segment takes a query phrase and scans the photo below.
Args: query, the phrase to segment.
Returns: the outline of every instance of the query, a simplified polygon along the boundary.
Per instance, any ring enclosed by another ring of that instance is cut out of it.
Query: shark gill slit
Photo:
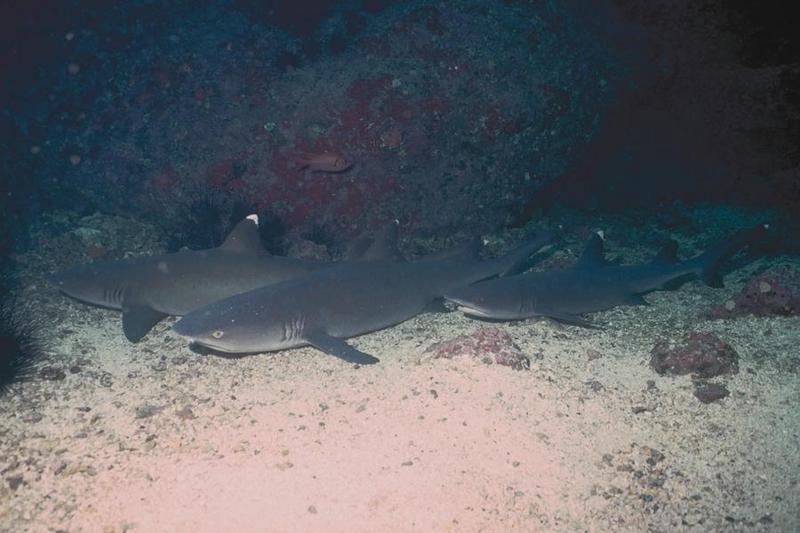
[[[283,323],[282,342],[293,341],[299,338],[304,326],[304,318],[300,316],[293,319],[288,320]]]

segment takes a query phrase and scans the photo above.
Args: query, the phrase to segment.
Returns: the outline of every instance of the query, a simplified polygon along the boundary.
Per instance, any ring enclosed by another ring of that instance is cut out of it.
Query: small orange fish
[[[306,170],[313,173],[337,173],[344,172],[351,168],[353,163],[340,153],[332,152],[320,152],[322,153],[305,154],[298,159],[298,170]]]

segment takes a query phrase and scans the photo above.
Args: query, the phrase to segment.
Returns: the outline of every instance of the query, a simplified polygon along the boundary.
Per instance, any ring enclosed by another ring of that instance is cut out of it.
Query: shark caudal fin
[[[734,255],[743,248],[763,238],[768,230],[768,225],[764,224],[752,228],[741,230],[730,237],[722,240],[712,246],[704,253],[688,261],[694,266],[696,275],[705,283],[712,287],[718,288],[723,286],[722,276],[719,269],[723,262]]]

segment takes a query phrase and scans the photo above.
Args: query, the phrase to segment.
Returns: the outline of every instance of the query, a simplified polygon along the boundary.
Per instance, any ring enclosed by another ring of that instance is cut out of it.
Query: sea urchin
[[[29,318],[25,312],[21,311],[16,300],[6,290],[0,289],[0,396],[4,395],[12,384],[16,382],[30,381],[35,377],[39,362],[43,360],[46,349],[40,333],[41,328],[38,322]]]

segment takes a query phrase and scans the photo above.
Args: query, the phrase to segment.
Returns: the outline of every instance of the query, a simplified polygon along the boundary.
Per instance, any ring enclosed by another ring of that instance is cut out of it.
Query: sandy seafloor
[[[757,260],[727,275],[725,290],[691,283],[676,291],[649,294],[650,306],[620,308],[591,316],[603,329],[580,329],[537,319],[501,324],[531,361],[531,369],[519,371],[473,359],[432,359],[425,348],[485,325],[454,313],[426,313],[398,326],[352,340],[357,347],[380,357],[379,365],[357,368],[309,348],[231,359],[193,353],[163,322],[137,346],[122,336],[119,312],[88,307],[63,297],[35,275],[26,276],[26,292],[43,313],[53,346],[50,364],[64,370],[65,378],[18,385],[0,403],[0,531],[582,531],[800,531],[800,317],[705,320],[698,313],[733,296],[754,273],[776,263],[800,265],[797,256]],[[708,405],[697,401],[690,376],[660,377],[648,365],[655,340],[681,339],[689,331],[713,331],[739,352],[739,373],[712,380],[727,385],[731,396]],[[626,260],[638,257],[617,248]],[[35,272],[35,260],[22,261]],[[643,246],[642,257],[654,251]]]

